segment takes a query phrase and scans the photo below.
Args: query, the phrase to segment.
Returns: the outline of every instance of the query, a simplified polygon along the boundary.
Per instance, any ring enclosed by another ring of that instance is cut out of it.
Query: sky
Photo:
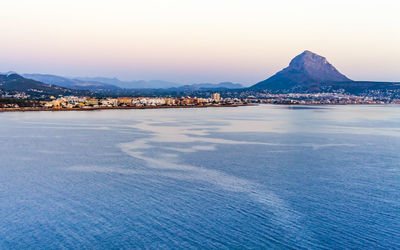
[[[310,50],[325,57],[340,71],[353,80],[369,80],[400,81],[400,1],[396,0],[337,0],[333,1],[317,0],[169,0],[34,0],[0,0],[0,72],[13,71],[20,73],[46,73],[67,76],[94,76],[117,77],[123,80],[148,80],[157,79],[185,83],[232,81],[249,85],[265,79],[287,66],[293,57],[305,50]]]

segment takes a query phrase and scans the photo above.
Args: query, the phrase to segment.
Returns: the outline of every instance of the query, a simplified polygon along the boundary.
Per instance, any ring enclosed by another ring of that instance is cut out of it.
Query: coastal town
[[[250,103],[255,101],[259,103],[272,104],[279,104],[302,105],[348,105],[353,104],[357,105],[366,104],[400,104],[400,99],[395,98],[391,98],[388,96],[362,96],[340,93],[290,93],[286,94],[265,94],[257,95],[257,97],[249,98]]]
[[[220,93],[214,93],[211,97],[207,98],[193,97],[182,97],[178,98],[166,97],[127,97],[105,98],[70,96],[55,97],[51,96],[49,101],[24,102],[29,104],[28,105],[18,104],[17,102],[13,103],[0,103],[0,109],[3,110],[80,110],[103,109],[115,109],[144,108],[193,107],[229,106],[247,105],[247,101],[242,99],[234,98],[221,98]]]
[[[249,96],[246,98],[222,98],[220,93],[214,93],[209,97],[205,98],[201,97],[191,97],[189,96],[183,97],[107,97],[69,96],[49,97],[49,100],[34,101],[29,99],[26,95],[21,94],[16,98],[5,98],[3,95],[0,101],[0,111],[35,111],[48,110],[52,111],[63,110],[85,110],[108,109],[143,109],[148,108],[211,107],[226,107],[250,105],[261,104],[302,105],[338,105],[361,104],[400,104],[400,100],[396,99],[384,99],[369,97],[334,93],[292,94],[265,94],[262,96]]]

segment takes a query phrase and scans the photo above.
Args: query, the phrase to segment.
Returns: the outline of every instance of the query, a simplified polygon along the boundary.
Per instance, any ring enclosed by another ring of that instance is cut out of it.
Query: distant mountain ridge
[[[292,59],[287,67],[277,73],[269,78],[250,87],[244,88],[241,84],[229,82],[223,82],[215,84],[211,83],[201,83],[184,85],[172,82],[157,80],[122,81],[116,78],[96,77],[80,77],[70,78],[47,74],[29,74],[19,75],[14,72],[0,73],[0,90],[5,90],[20,91],[37,96],[41,93],[50,93],[56,95],[66,95],[70,94],[83,95],[116,96],[145,95],[153,96],[170,95],[200,95],[217,91],[227,95],[238,96],[248,96],[260,93],[311,93],[323,92],[348,93],[366,95],[380,95],[384,92],[389,96],[395,96],[400,94],[400,83],[392,82],[353,81],[340,72],[331,64],[325,58],[310,51],[306,50]]]
[[[39,81],[44,83],[57,85],[62,87],[74,89],[98,91],[105,90],[109,91],[121,89],[171,89],[176,88],[180,90],[190,90],[213,89],[233,89],[244,88],[241,84],[229,82],[223,82],[215,84],[213,83],[203,83],[183,85],[181,84],[167,81],[157,80],[152,80],[122,81],[116,78],[96,77],[79,77],[71,78],[48,74],[24,74],[23,76],[27,78]]]
[[[289,66],[280,71],[271,77],[252,86],[251,89],[287,90],[295,91],[310,90],[315,90],[319,89],[321,83],[332,82],[349,82],[353,81],[341,73],[331,64],[325,58],[310,51],[306,50],[291,60]]]
[[[78,79],[74,79],[48,74],[23,74],[24,77],[45,83],[50,84],[52,84],[67,88],[74,89],[83,90],[102,91],[118,90],[116,89],[120,88],[114,85],[96,81],[92,81],[86,80],[88,81]]]
[[[243,88],[243,85],[242,85],[238,83],[226,82],[223,82],[215,84],[211,83],[202,83],[187,85],[182,86],[177,89],[192,90],[209,90],[216,89],[214,90],[234,89],[238,89]]]
[[[104,83],[116,86],[120,88],[131,89],[163,89],[177,87],[182,86],[182,84],[167,81],[159,80],[140,80],[126,81],[122,81],[114,77],[115,78],[97,77],[76,77],[76,79],[84,81],[92,81]]]

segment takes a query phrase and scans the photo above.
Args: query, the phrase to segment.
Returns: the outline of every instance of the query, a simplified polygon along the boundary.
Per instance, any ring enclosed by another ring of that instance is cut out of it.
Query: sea
[[[54,112],[0,112],[0,249],[256,249],[400,249],[400,106],[381,105],[313,106],[261,105],[257,106],[166,109],[78,111]]]

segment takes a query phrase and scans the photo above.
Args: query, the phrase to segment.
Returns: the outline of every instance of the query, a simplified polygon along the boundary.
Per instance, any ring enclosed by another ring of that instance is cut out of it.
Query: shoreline
[[[3,112],[32,112],[47,111],[45,112],[52,111],[85,111],[108,110],[132,110],[137,109],[135,110],[148,109],[162,109],[185,108],[204,108],[227,107],[231,107],[252,106],[256,106],[253,104],[231,104],[227,105],[196,105],[190,106],[186,105],[178,106],[154,106],[132,107],[128,107],[130,106],[122,107],[100,107],[78,108],[30,108],[32,107],[24,108],[0,108],[0,113]]]
[[[53,111],[57,112],[62,111],[85,111],[108,110],[132,110],[155,109],[167,109],[198,108],[206,108],[229,107],[234,107],[251,106],[266,105],[289,106],[331,106],[366,105],[378,106],[387,105],[399,105],[397,104],[297,104],[275,103],[250,103],[248,104],[239,104],[217,105],[194,105],[190,106],[186,105],[178,106],[152,106],[132,107],[128,106],[122,107],[99,107],[77,108],[34,108],[30,107],[24,108],[0,108],[0,113],[5,112],[38,112],[43,111],[48,112]]]

